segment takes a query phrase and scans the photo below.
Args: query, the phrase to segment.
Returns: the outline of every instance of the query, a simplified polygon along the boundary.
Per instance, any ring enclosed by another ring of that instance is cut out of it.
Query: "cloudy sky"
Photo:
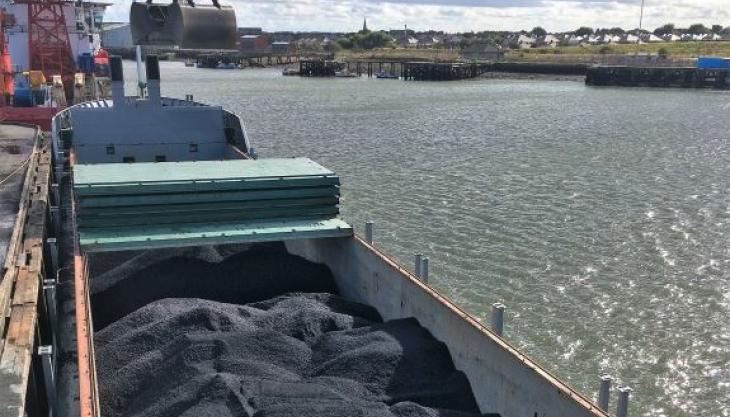
[[[510,30],[528,29],[540,25],[551,31],[562,31],[571,30],[583,25],[594,27],[607,27],[620,26],[626,28],[638,27],[641,0],[386,0],[219,0],[236,8],[239,26],[257,26],[269,31],[283,30],[306,31],[352,31],[361,26],[363,17],[367,17],[370,29],[383,29],[400,28],[407,23],[409,27],[418,30],[430,29],[451,31]],[[707,24],[720,24],[730,27],[730,0],[646,0],[644,27],[653,28],[668,22],[683,25],[700,22]],[[117,1],[107,14],[107,21],[128,21],[129,0]],[[195,0],[202,2],[210,0]]]

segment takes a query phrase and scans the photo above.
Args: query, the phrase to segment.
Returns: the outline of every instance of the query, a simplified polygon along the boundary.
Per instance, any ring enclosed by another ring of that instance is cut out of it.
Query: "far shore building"
[[[625,34],[618,43],[625,44],[635,44],[640,42],[640,38],[638,36],[631,34]]]
[[[130,49],[134,47],[130,24],[128,23],[104,23],[101,32],[101,44],[103,48],[118,49]]]
[[[645,43],[658,43],[665,42],[665,40],[653,34],[646,34],[641,36],[641,41]]]
[[[461,51],[461,57],[467,60],[496,60],[501,58],[505,55],[502,47],[489,42],[474,42]]]
[[[556,48],[560,42],[559,38],[551,34],[546,35],[535,38],[533,45],[535,47],[539,47]]]
[[[666,34],[661,38],[666,42],[675,42],[680,41],[683,39],[681,37],[675,34]]]
[[[527,49],[532,48],[535,43],[535,39],[523,34],[513,34],[508,37],[505,41],[505,46],[511,49]]]
[[[240,37],[239,44],[239,50],[241,53],[248,54],[264,53],[269,51],[270,45],[269,39],[265,36],[261,35],[245,35]]]
[[[292,43],[284,41],[280,41],[271,43],[271,52],[274,54],[285,55],[294,53],[294,47]]]

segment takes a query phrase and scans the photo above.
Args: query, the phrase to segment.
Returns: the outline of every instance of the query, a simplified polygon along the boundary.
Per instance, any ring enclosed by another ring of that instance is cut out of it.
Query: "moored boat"
[[[399,79],[399,76],[393,73],[385,71],[386,70],[380,70],[375,73],[375,77],[378,79]]]
[[[358,74],[350,71],[346,67],[344,70],[338,71],[335,72],[335,77],[342,78],[358,78],[359,76]]]

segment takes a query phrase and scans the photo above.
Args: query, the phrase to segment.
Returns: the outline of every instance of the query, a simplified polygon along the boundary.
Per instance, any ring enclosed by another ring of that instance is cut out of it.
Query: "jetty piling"
[[[371,244],[373,243],[374,229],[374,222],[368,220],[365,224],[365,239],[367,243]]]
[[[424,256],[422,260],[421,267],[421,278],[424,283],[428,283],[429,279],[429,258]]]
[[[630,388],[625,386],[618,388],[619,394],[617,406],[617,410],[616,417],[628,417],[628,409],[630,396],[633,390]]]
[[[610,375],[605,374],[600,377],[600,385],[597,404],[602,410],[607,412],[609,407],[610,393],[611,388],[613,379]]]
[[[500,336],[503,336],[504,328],[504,312],[506,308],[505,304],[499,303],[495,303],[492,307],[491,325],[493,332]]]
[[[423,255],[421,254],[416,254],[415,257],[415,267],[414,272],[416,276],[420,278],[422,277],[422,273]]]

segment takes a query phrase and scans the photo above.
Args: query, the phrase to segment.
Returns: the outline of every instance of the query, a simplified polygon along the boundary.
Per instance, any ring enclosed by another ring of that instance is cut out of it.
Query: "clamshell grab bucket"
[[[231,6],[220,6],[215,0],[213,5],[196,4],[191,1],[186,3],[157,4],[152,2],[140,3],[136,2],[132,3],[130,13],[130,21],[133,40],[136,45],[175,45],[182,49],[236,49],[236,34],[237,28],[235,12]]]

